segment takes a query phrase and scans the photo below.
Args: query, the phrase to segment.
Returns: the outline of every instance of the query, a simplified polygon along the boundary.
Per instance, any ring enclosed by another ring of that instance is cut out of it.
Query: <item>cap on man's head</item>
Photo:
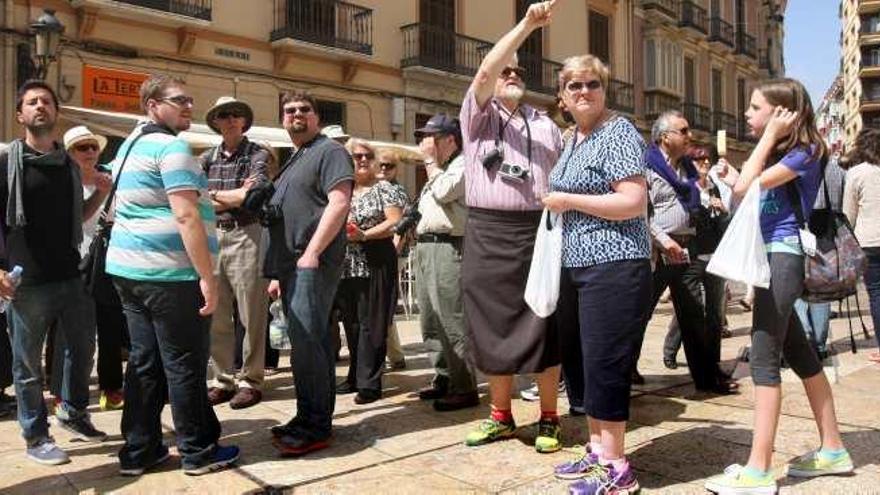
[[[424,136],[438,134],[449,134],[455,136],[460,139],[461,130],[459,120],[444,113],[438,113],[430,118],[424,127],[415,130],[414,135],[416,139],[420,139]]]

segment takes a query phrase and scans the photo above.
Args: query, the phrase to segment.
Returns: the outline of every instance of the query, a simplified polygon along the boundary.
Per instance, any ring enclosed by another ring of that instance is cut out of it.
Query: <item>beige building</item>
[[[844,126],[844,138],[846,146],[852,145],[858,132],[864,127],[880,128],[880,0],[842,0],[840,4],[842,59],[841,68],[843,84]]]
[[[256,126],[278,126],[279,94],[293,88],[309,89],[318,97],[326,124],[340,124],[352,135],[387,141],[412,142],[412,132],[436,111],[457,112],[470,79],[488,48],[525,12],[530,0],[133,0],[0,0],[2,91],[0,98],[0,142],[20,134],[11,104],[17,84],[27,75],[29,45],[33,42],[27,26],[48,7],[67,28],[58,60],[50,68],[47,79],[58,87],[63,104],[92,111],[137,112],[136,86],[147,73],[161,71],[183,76],[196,100],[195,114],[202,117],[217,96],[234,95],[249,102],[255,109]],[[782,15],[786,3],[763,0],[560,0],[553,25],[533,35],[520,51],[520,62],[528,71],[529,101],[555,112],[556,71],[566,56],[590,52],[609,62],[614,76],[608,91],[611,106],[631,117],[645,131],[660,110],[682,107],[700,139],[708,142],[716,129],[728,129],[731,153],[742,155],[747,148],[742,117],[752,85],[757,79],[782,72]],[[120,136],[126,133],[101,119],[99,131]],[[404,181],[414,190],[420,180],[410,167]]]

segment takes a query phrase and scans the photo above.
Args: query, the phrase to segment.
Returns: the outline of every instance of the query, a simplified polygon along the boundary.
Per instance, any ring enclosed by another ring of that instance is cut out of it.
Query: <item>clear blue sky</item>
[[[805,85],[810,94],[815,106],[819,102],[839,71],[840,51],[839,39],[840,23],[838,16],[839,0],[789,0],[785,16],[785,31],[784,48],[786,75],[799,80]]]

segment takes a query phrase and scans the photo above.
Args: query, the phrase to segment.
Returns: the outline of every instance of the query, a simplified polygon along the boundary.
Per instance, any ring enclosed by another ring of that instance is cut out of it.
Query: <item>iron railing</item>
[[[736,53],[745,55],[752,58],[756,58],[756,38],[742,31],[737,31],[736,36]]]
[[[615,79],[610,79],[608,90],[606,96],[606,103],[608,107],[626,113],[634,114],[635,105],[634,88],[633,84]]]
[[[199,19],[210,21],[212,18],[212,0],[116,0],[124,3],[165,12],[172,13]]]
[[[679,0],[642,0],[641,4],[643,10],[655,10],[675,19],[678,19],[679,15]]]
[[[526,69],[525,82],[527,89],[545,94],[554,96],[558,94],[558,72],[562,68],[562,64],[557,62],[545,59],[541,57],[528,54],[519,53],[519,65]]]
[[[708,41],[717,41],[726,45],[732,48],[735,46],[734,33],[733,25],[725,21],[719,17],[712,17],[710,20],[710,31]]]
[[[880,66],[880,50],[872,49],[873,50],[863,51],[862,55],[861,62],[862,67],[875,67]]]
[[[310,43],[371,55],[372,51],[372,9],[337,0],[275,0],[275,27],[270,36],[271,41],[290,38]]]
[[[467,76],[471,76],[475,74],[484,56],[493,45],[489,42],[454,33],[442,28],[427,24],[415,23],[401,27],[404,41],[404,54],[400,64],[402,68],[420,66]]]
[[[645,118],[650,121],[654,120],[662,113],[668,110],[680,110],[682,107],[681,98],[661,92],[651,91],[645,91]]]
[[[719,130],[726,130],[728,136],[733,137],[737,136],[737,120],[735,116],[729,113],[718,111],[712,112],[712,132],[716,132]]]
[[[698,5],[691,0],[683,0],[681,3],[681,9],[680,26],[693,28],[705,34],[708,34],[708,19],[706,9]]]
[[[711,130],[711,112],[709,108],[692,102],[685,102],[682,106],[682,112],[687,120],[691,129],[706,131]]]

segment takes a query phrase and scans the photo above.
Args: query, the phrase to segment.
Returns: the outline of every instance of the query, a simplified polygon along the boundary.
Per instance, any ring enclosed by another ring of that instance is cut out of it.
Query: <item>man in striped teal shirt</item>
[[[193,475],[203,474],[230,465],[238,459],[239,448],[217,446],[221,428],[207,397],[206,374],[210,340],[210,316],[218,303],[213,265],[217,252],[214,211],[207,193],[207,180],[186,142],[176,135],[191,125],[193,99],[187,95],[182,80],[156,74],[144,82],[140,91],[142,105],[150,121],[139,125],[120,148],[112,170],[118,185],[115,198],[115,222],[107,255],[106,271],[113,276],[127,318],[132,345],[126,379],[122,428],[125,444],[119,453],[122,475],[136,475],[165,461],[169,456],[167,446],[163,445],[160,417],[167,388],[184,472]]]

